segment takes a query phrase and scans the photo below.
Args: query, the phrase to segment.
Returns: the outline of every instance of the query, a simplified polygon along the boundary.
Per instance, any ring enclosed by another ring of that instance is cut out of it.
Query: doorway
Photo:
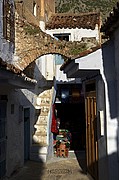
[[[86,142],[85,143],[86,135],[85,137],[86,132],[85,121],[85,104],[83,103],[62,103],[60,104],[56,104],[57,114],[57,115],[60,120],[60,129],[67,129],[71,134],[71,141],[70,150],[79,151],[85,150],[85,146]]]
[[[30,156],[30,108],[24,108],[24,159],[25,161],[29,160]]]
[[[6,140],[7,142],[6,137],[7,137],[6,132],[6,118],[7,102],[5,101],[0,101],[0,179],[5,176],[6,172]]]

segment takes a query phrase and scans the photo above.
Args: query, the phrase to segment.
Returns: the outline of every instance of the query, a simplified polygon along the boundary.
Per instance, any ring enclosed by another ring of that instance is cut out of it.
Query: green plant
[[[86,12],[97,11],[101,12],[102,18],[104,20],[112,10],[115,5],[116,7],[116,2],[118,2],[118,0],[109,0],[111,1],[107,0],[66,0],[68,1],[61,0],[57,0],[56,3],[56,12],[57,12],[61,13],[66,12],[64,13],[69,12],[83,13]]]
[[[85,44],[81,45],[80,45],[76,47],[77,46],[72,47],[70,51],[71,54],[76,55],[77,55],[81,52],[87,49]]]
[[[24,29],[27,34],[34,35],[39,33],[40,31],[39,27],[35,27],[28,25],[24,27]]]

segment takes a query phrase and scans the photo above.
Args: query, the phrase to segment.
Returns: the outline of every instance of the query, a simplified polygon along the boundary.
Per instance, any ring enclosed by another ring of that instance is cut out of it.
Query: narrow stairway
[[[31,160],[46,162],[47,156],[48,144],[47,140],[48,138],[47,136],[48,132],[47,128],[48,126],[50,109],[51,105],[52,95],[52,89],[48,90],[46,90],[40,94],[37,98],[37,102],[36,107],[40,109],[40,113],[37,120],[35,126],[34,124],[35,132],[33,136],[33,143],[31,148],[30,157]]]

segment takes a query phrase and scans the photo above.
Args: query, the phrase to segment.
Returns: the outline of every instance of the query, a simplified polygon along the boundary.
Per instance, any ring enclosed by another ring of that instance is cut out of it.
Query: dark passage
[[[82,103],[62,103],[56,104],[57,113],[57,117],[61,118],[60,119],[60,129],[67,129],[71,132],[72,136],[72,138],[70,150],[85,150],[85,145],[86,141],[85,140],[86,136],[85,117],[85,106],[84,102]]]

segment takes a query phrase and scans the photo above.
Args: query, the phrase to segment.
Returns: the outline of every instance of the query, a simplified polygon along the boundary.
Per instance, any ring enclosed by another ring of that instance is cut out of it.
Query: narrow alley
[[[94,3],[87,0],[85,5],[78,1],[72,1],[71,5],[75,4],[76,8],[72,12],[67,11],[69,0],[65,1],[53,0],[0,0],[0,180],[97,180],[119,180],[119,81],[119,2],[98,1]],[[105,7],[109,12],[109,17],[105,13]],[[89,7],[90,11],[86,8],[92,4],[93,9]],[[104,18],[102,11],[104,3]],[[61,4],[64,8],[60,11]],[[99,3],[99,7],[94,6]],[[79,11],[84,8],[83,12]]]
[[[80,153],[78,161],[76,157],[74,154],[75,153],[71,153],[69,158],[60,158],[55,157],[49,160],[46,164],[41,162],[29,161],[26,162],[24,167],[15,172],[9,180],[61,180],[59,179],[66,180],[92,180],[92,178],[88,175],[86,173],[85,155],[84,152]]]

